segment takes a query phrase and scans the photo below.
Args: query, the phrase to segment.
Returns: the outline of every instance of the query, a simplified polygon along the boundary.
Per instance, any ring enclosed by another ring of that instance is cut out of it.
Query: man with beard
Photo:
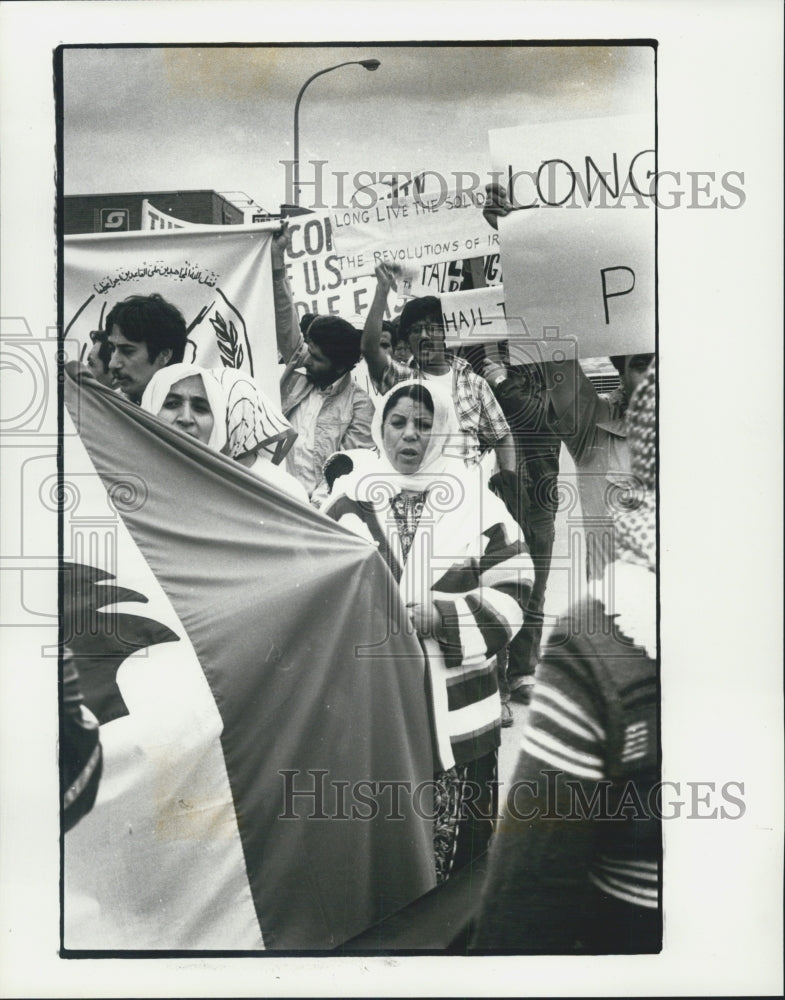
[[[371,425],[374,409],[369,396],[352,379],[351,372],[361,357],[360,332],[338,316],[318,316],[309,324],[307,342],[301,332],[285,269],[285,252],[287,235],[285,230],[274,238],[272,254],[277,343],[285,368],[280,384],[282,411],[299,435],[286,458],[288,471],[300,481],[317,506],[323,491],[313,495],[324,481],[323,466],[328,457],[335,452],[374,447],[371,435]]]

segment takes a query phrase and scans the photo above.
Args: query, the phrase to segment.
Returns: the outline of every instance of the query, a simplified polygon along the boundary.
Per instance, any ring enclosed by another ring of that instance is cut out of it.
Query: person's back
[[[621,631],[600,601],[587,598],[556,626],[538,673],[532,704],[510,788],[518,790],[509,802],[498,830],[481,912],[477,915],[473,951],[510,950],[520,954],[611,953],[658,952],[661,944],[661,920],[659,910],[660,821],[650,805],[659,776],[657,658]]]

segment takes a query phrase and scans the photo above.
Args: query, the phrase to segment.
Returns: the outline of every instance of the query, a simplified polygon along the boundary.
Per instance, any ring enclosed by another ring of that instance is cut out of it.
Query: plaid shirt
[[[502,439],[510,433],[510,428],[499,404],[486,380],[476,374],[467,362],[456,356],[449,359],[453,374],[452,396],[461,429],[464,436],[464,457],[468,460],[478,460],[482,453],[494,447]],[[391,358],[382,376],[380,389],[383,394],[399,383],[414,378],[429,379],[419,368],[413,359],[407,366]]]

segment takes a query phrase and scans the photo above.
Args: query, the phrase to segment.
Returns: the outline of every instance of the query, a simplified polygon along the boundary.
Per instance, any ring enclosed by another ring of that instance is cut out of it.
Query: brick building
[[[158,215],[168,215],[178,220],[201,225],[231,225],[242,224],[244,220],[243,211],[213,190],[134,192],[63,196],[63,235],[141,230],[142,226],[142,206],[145,198]]]

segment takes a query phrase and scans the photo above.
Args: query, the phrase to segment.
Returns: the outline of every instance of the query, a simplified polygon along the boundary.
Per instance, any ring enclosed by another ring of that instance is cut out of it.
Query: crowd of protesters
[[[401,593],[389,606],[416,633],[428,665],[428,697],[435,750],[433,844],[437,881],[442,884],[490,850],[490,878],[465,942],[470,949],[541,953],[659,951],[660,834],[654,817],[577,823],[499,814],[497,761],[503,727],[513,724],[511,702],[529,706],[516,781],[530,784],[537,802],[549,772],[579,781],[586,803],[606,781],[617,804],[631,781],[641,795],[657,778],[658,748],[656,614],[654,356],[615,356],[621,384],[610,396],[599,395],[577,362],[473,365],[447,350],[439,298],[410,298],[392,323],[386,319],[397,273],[385,264],[376,268],[376,292],[362,331],[340,316],[298,316],[285,270],[286,228],[273,240],[273,283],[281,404],[273,403],[245,373],[184,363],[187,327],[178,310],[156,294],[119,301],[107,315],[104,330],[94,332],[85,365],[95,379],[205,446],[239,462],[268,485],[320,511],[377,547]],[[575,464],[586,538],[586,588],[557,624],[542,652],[545,597],[554,543],[561,445],[566,446]],[[69,656],[67,730],[79,740],[81,762],[93,761],[90,795],[95,796],[97,731],[80,709],[73,664]],[[67,775],[68,815],[77,816],[91,804],[72,805],[81,765]],[[510,208],[501,189],[486,216],[491,225]]]

